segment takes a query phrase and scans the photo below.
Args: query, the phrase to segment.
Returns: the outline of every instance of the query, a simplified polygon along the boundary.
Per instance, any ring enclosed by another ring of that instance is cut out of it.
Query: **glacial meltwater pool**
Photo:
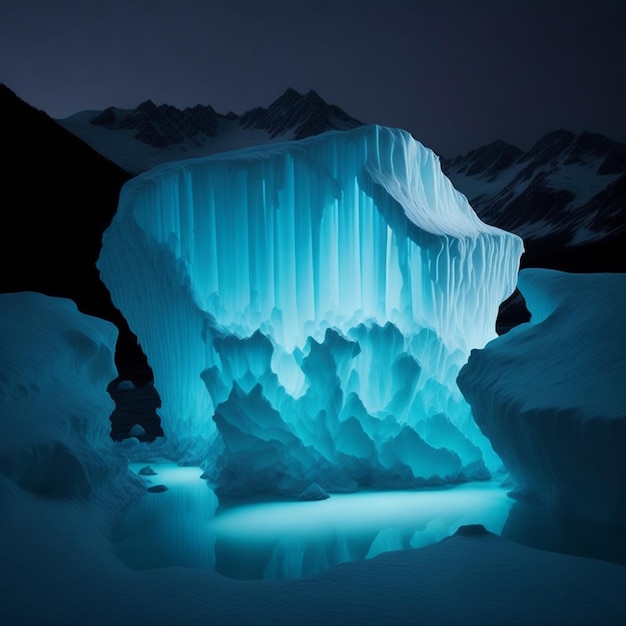
[[[500,534],[513,502],[498,482],[469,483],[448,488],[413,491],[361,492],[350,494],[333,494],[327,500],[308,502],[293,500],[220,500],[201,477],[202,471],[199,467],[182,467],[172,464],[149,464],[157,475],[145,477],[150,480],[149,486],[166,485],[167,491],[146,493],[138,505],[129,511],[118,526],[113,538],[121,560],[134,570],[174,566],[211,568],[226,576],[243,579],[264,578],[296,578],[310,575],[343,562],[373,557],[382,552],[421,547],[438,541],[452,534],[463,524],[482,524],[491,532]],[[147,464],[134,463],[129,467],[136,473]]]

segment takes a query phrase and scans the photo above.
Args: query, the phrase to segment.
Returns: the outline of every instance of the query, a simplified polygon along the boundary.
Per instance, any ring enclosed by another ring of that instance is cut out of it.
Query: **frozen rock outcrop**
[[[105,234],[98,264],[102,279],[147,354],[162,401],[161,420],[173,454],[204,460],[219,489],[301,491],[313,481],[328,489],[352,489],[364,484],[413,486],[486,477],[485,455],[494,455],[474,423],[454,379],[472,347],[480,347],[494,337],[498,306],[514,289],[522,246],[520,238],[482,223],[441,171],[438,157],[402,130],[371,126],[344,132],[332,132],[302,141],[255,148],[160,166],[130,181],[122,191],[117,214]]]
[[[543,269],[524,269],[519,274],[519,288],[531,313],[531,320],[486,345],[484,349],[474,351],[458,376],[458,384],[471,406],[476,420],[506,465],[521,491],[543,501],[559,512],[602,523],[623,526],[626,522],[626,457],[623,452],[626,442],[626,335],[624,321],[626,314],[626,276],[621,274],[572,274]]]

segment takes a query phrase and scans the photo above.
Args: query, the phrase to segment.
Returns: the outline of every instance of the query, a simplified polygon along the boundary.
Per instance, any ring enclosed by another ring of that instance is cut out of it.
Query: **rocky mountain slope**
[[[550,266],[557,264],[561,253],[564,266],[577,253],[596,251],[587,257],[587,271],[626,271],[626,254],[622,247],[626,233],[626,144],[616,142],[602,135],[584,132],[576,135],[563,129],[545,135],[526,153],[513,146],[498,141],[472,151],[465,155],[442,161],[442,167],[455,186],[465,194],[476,211],[484,221],[520,235],[526,243],[527,253],[523,263],[537,265],[542,261]]]
[[[266,108],[258,107],[239,115],[231,112],[224,115],[216,112],[210,105],[199,105],[181,110],[166,104],[158,106],[148,99],[132,111],[110,107],[102,111],[83,111],[64,119],[57,120],[63,127],[82,139],[93,148],[132,174],[144,171],[160,163],[202,156],[255,145],[300,139],[330,130],[347,130],[363,124],[336,106],[328,104],[313,90],[303,95],[290,88]]]

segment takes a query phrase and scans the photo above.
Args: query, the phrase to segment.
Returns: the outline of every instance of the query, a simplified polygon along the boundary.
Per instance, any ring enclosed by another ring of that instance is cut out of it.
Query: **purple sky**
[[[337,104],[362,121],[403,128],[445,156],[452,156],[500,138],[526,149],[547,131],[564,128],[577,132],[588,129],[626,142],[626,0],[53,0],[0,0],[0,80],[31,104],[58,118],[84,109],[131,108],[147,99],[180,107],[210,103],[218,112],[243,112],[255,106],[266,106],[290,86],[304,92],[314,88],[328,103]]]

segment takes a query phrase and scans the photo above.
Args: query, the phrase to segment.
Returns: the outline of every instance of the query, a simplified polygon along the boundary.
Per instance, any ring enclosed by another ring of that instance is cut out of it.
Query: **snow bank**
[[[41,501],[36,506],[22,507],[21,514],[46,516],[46,521],[22,531],[18,545],[25,553],[0,543],[0,555],[5,563],[13,563],[10,574],[5,567],[0,574],[3,593],[2,619],[11,624],[87,624],[98,625],[125,624],[158,626],[216,624],[336,625],[345,624],[497,624],[524,625],[551,624],[621,624],[626,618],[623,590],[626,583],[626,568],[604,562],[534,550],[486,533],[457,535],[422,549],[385,553],[368,560],[343,564],[306,580],[244,581],[226,578],[206,569],[168,568],[132,572],[116,561],[105,541],[91,530],[83,512]],[[7,528],[6,514],[0,514],[0,530],[16,532],[17,522]]]
[[[113,355],[117,334],[116,326],[103,320],[80,313],[72,301],[31,292],[0,294],[0,433],[0,481],[5,489],[12,490],[16,486],[42,496],[95,502],[114,498],[126,503],[132,495],[136,482],[128,471],[126,459],[116,451],[110,436],[110,415],[115,405],[106,391],[107,384],[117,376]]]
[[[619,274],[572,274],[542,269],[527,269],[520,272],[518,285],[532,316],[530,321],[491,342],[483,350],[474,350],[458,377],[458,384],[471,406],[477,422],[507,466],[522,491],[547,503],[558,511],[598,522],[621,525],[626,524],[626,457],[623,452],[626,444],[626,276]]]

